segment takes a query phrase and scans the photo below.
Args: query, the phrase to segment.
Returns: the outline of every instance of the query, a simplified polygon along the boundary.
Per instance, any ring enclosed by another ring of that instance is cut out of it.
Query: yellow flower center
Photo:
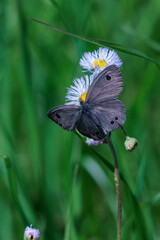
[[[85,102],[86,97],[87,93],[87,91],[86,91],[78,98],[81,100]]]
[[[102,70],[107,64],[109,64],[102,59],[98,59],[100,60],[95,60],[93,64],[94,66],[95,69],[98,65]]]

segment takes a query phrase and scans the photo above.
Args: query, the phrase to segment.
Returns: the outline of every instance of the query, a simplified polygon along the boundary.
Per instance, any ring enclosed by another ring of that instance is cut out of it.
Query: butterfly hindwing
[[[92,113],[88,111],[89,112],[82,113],[82,114],[77,125],[77,130],[83,135],[87,137],[91,138],[95,140],[101,140],[105,138],[106,134],[106,133],[102,127],[99,121]]]
[[[119,69],[116,65],[112,65],[106,68],[100,73],[98,75],[93,82],[90,87],[87,94],[86,98],[86,102],[90,103],[97,103],[108,100],[116,98],[119,96],[123,89],[123,82],[120,70]]]
[[[75,105],[64,105],[62,106],[56,107],[50,110],[47,114],[50,119],[51,119],[60,126],[64,129],[69,131],[73,131],[76,127],[78,121],[81,113],[80,111],[80,107],[79,107]]]
[[[109,100],[105,102],[101,102],[97,104],[92,105],[91,108],[92,114],[99,120],[100,124],[105,130],[110,132],[118,128],[124,124],[126,117],[125,108],[122,102],[118,100],[114,99],[115,100]]]

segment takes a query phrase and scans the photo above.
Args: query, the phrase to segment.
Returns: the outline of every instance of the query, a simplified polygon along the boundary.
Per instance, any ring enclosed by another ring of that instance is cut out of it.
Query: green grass
[[[69,32],[111,42],[108,46],[118,50],[118,54],[124,62],[122,72],[124,83],[124,90],[119,98],[125,103],[127,117],[125,127],[129,135],[138,139],[138,148],[132,153],[126,152],[124,148],[125,137],[120,129],[113,132],[112,137],[117,152],[122,180],[121,181],[123,215],[122,226],[122,233],[123,239],[132,240],[158,240],[160,236],[159,224],[160,206],[160,190],[159,186],[160,178],[160,152],[159,147],[160,125],[160,93],[160,73],[157,67],[144,56],[150,57],[158,66],[160,62],[159,52],[160,48],[159,18],[160,6],[159,0],[145,1],[92,1],[77,1],[73,0],[65,1],[19,1],[9,1],[1,0],[0,17],[1,24],[0,59],[1,64],[0,73],[1,90],[0,95],[0,218],[0,239],[23,239],[23,231],[26,226],[31,224],[40,229],[41,239],[58,240],[106,240],[116,239],[116,198],[113,171],[113,160],[108,145],[103,145],[92,148],[88,147],[81,138],[73,133],[66,132],[47,118],[46,112],[53,107],[64,103],[66,88],[71,85],[73,78],[82,76],[79,59],[85,51],[92,51],[100,46],[52,30],[28,19],[29,16]],[[142,58],[134,56],[137,52]]]

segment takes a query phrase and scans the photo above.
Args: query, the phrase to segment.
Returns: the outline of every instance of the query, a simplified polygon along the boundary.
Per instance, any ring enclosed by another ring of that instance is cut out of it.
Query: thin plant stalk
[[[121,240],[121,205],[120,188],[120,179],[119,174],[118,161],[117,157],[116,152],[111,139],[111,135],[109,135],[108,139],[108,143],[110,148],[113,155],[115,167],[114,172],[114,177],[116,188],[117,207],[117,240]]]

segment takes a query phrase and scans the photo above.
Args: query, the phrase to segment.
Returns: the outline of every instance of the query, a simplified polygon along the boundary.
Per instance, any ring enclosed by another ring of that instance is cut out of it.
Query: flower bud
[[[138,144],[136,139],[134,138],[132,138],[128,136],[127,135],[126,140],[124,143],[126,150],[131,152],[132,151],[135,149]]]
[[[25,231],[24,232],[24,240],[38,240],[40,237],[40,233],[38,229],[32,228],[32,224],[30,227],[26,227]]]

